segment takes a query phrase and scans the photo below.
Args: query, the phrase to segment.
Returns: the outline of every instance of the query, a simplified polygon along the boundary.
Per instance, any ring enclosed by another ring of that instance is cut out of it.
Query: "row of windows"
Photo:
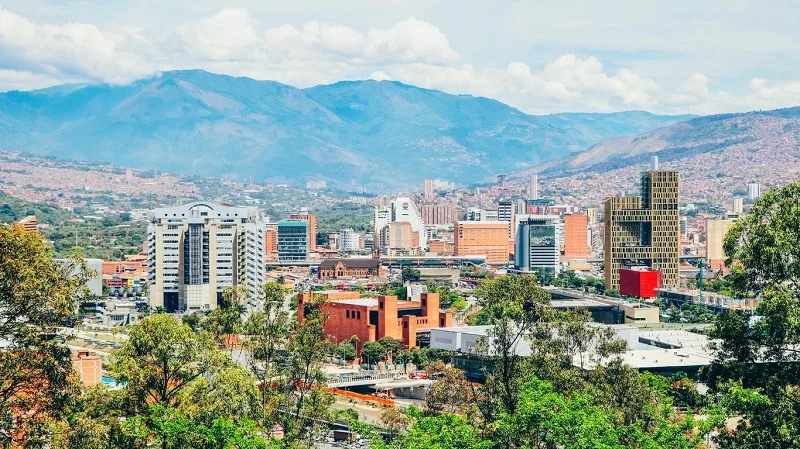
[[[346,318],[358,319],[359,321],[361,318],[361,316],[360,311],[356,311],[346,310]]]

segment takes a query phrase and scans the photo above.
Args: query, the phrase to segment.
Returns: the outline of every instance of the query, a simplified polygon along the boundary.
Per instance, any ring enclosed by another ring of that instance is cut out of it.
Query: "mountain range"
[[[782,185],[800,178],[800,107],[783,109],[732,114],[721,114],[695,118],[673,125],[636,135],[613,138],[596,144],[587,150],[564,159],[552,161],[531,169],[514,173],[508,178],[513,182],[525,183],[529,172],[538,171],[550,192],[558,192],[589,204],[598,204],[603,198],[622,192],[637,192],[638,172],[646,168],[652,156],[658,156],[662,168],[680,171],[682,180],[682,194],[688,201],[716,203],[730,201],[733,195],[745,195],[748,182],[759,182],[763,188]]]
[[[65,85],[29,92],[14,91],[0,94],[0,147],[71,159],[108,162],[126,166],[208,176],[235,175],[241,179],[278,180],[295,183],[322,178],[335,187],[370,184],[397,187],[419,182],[425,178],[440,178],[466,185],[500,173],[524,169],[553,160],[563,160],[607,139],[647,132],[689,120],[693,116],[663,116],[637,111],[602,114],[577,114],[529,115],[492,99],[444,93],[390,81],[350,81],[301,89],[280,83],[214,74],[198,70],[168,72],[127,85]]]

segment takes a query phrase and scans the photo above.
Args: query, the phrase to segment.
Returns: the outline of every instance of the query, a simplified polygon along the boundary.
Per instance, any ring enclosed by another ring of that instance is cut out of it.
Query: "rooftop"
[[[344,299],[338,300],[334,299],[333,302],[340,304],[344,304],[356,306],[373,307],[378,306],[378,300],[375,298],[360,298],[356,299]]]

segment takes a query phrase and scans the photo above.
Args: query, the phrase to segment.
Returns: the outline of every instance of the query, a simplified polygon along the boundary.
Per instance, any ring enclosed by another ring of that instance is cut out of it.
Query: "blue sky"
[[[0,0],[0,90],[31,89],[67,82],[103,82],[121,84],[171,69],[200,68],[220,73],[280,81],[302,87],[348,79],[391,79],[443,91],[492,97],[531,113],[641,109],[659,113],[709,113],[766,109],[800,105],[800,28],[800,2],[790,1],[599,1],[372,0],[305,0],[292,2],[181,0]]]

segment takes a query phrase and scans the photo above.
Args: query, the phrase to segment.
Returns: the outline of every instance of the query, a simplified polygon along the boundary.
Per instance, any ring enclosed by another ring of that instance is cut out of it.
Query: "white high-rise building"
[[[240,207],[210,202],[195,202],[176,207],[155,209],[149,213],[148,238],[149,295],[151,307],[163,307],[169,312],[211,310],[221,304],[223,291],[228,287],[244,285],[255,295],[257,286],[264,282],[266,269],[265,226],[266,220],[255,207]]]
[[[345,252],[353,251],[357,251],[361,249],[361,235],[357,232],[351,228],[346,228],[339,231],[338,236],[339,236],[338,249]]]
[[[388,206],[377,206],[375,213],[375,236],[381,236],[383,230],[392,222],[406,222],[410,224],[412,231],[418,234],[419,248],[425,248],[427,243],[425,233],[425,226],[420,212],[417,206],[411,198],[407,197],[399,197],[391,201]],[[383,241],[383,238],[380,237],[379,247],[384,248],[388,242]]]
[[[759,198],[761,194],[760,188],[760,184],[758,183],[749,183],[747,187],[748,187],[748,199],[751,200],[755,200]]]

